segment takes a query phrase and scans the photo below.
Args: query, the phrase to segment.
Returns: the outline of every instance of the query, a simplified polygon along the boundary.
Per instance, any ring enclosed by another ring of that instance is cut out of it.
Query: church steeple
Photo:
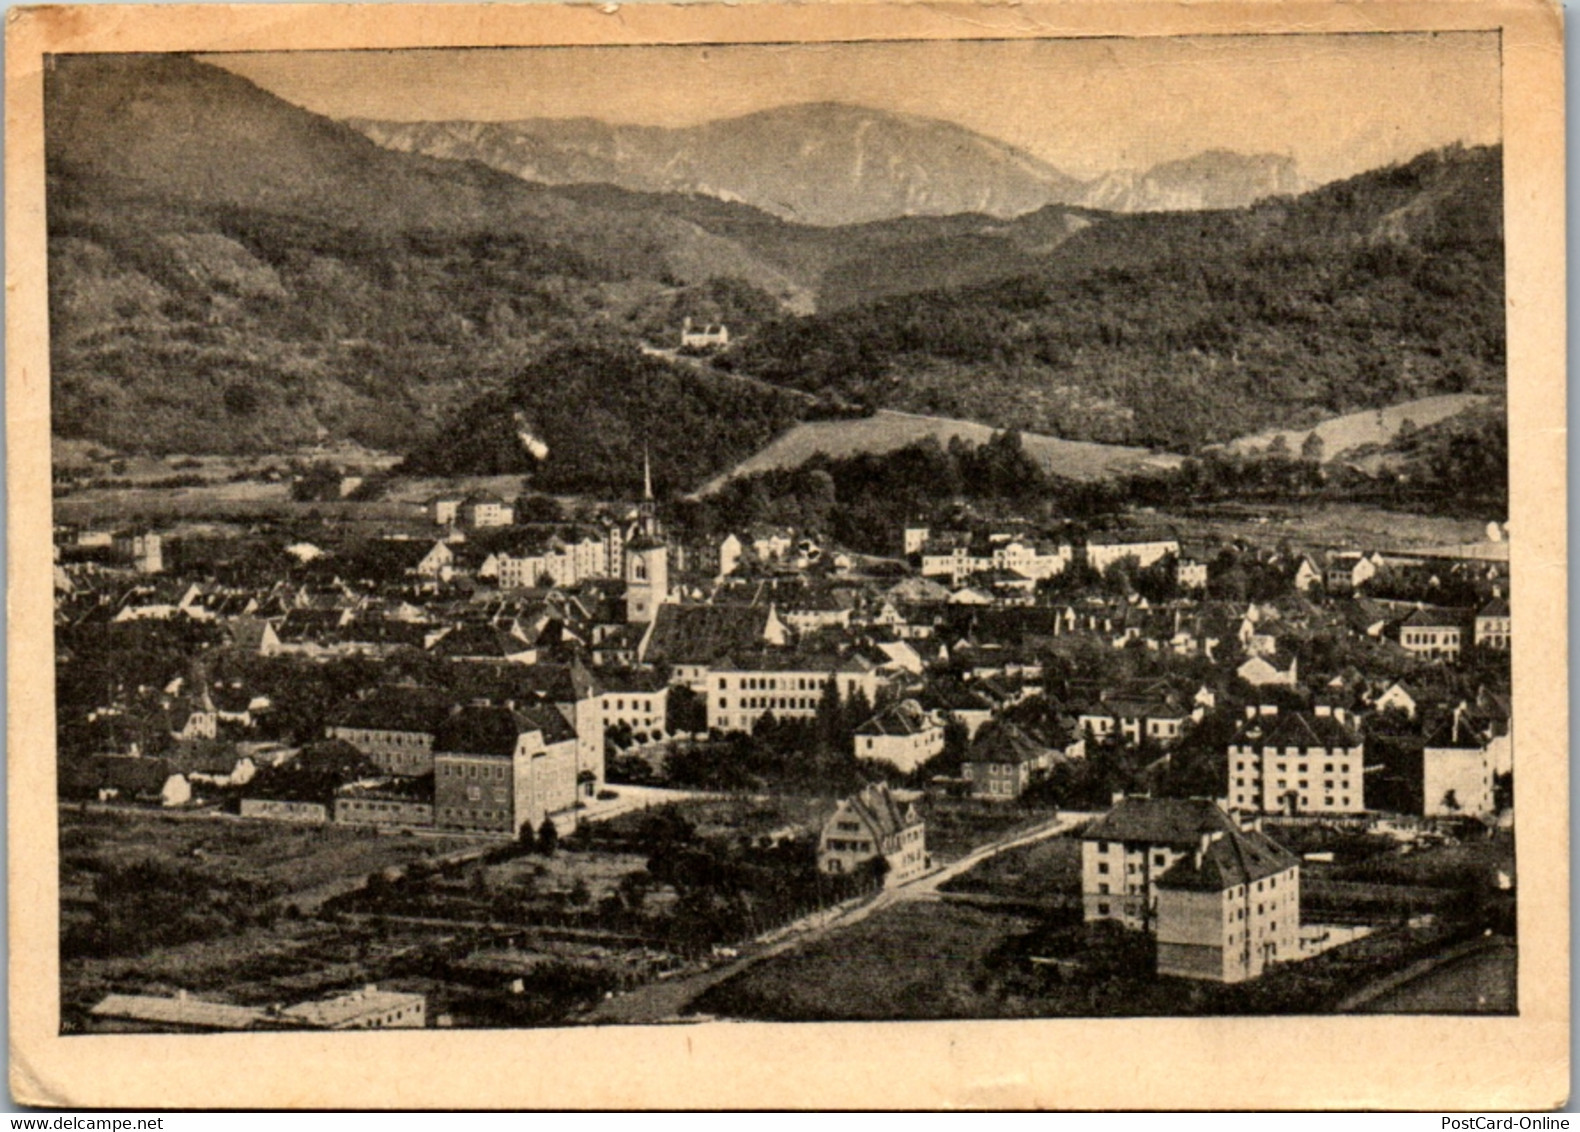
[[[626,545],[624,551],[624,568],[627,621],[634,624],[647,624],[655,619],[657,606],[668,600],[668,551],[661,538],[656,515],[656,503],[653,496],[649,446],[643,442],[643,497],[638,508],[638,533]]]
[[[640,519],[641,533],[650,539],[657,538],[656,504],[653,494],[649,445],[644,441],[643,450],[643,496],[638,510]]]

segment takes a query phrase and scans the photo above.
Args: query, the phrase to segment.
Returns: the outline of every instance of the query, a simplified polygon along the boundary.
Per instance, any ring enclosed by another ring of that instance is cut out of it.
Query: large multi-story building
[[[598,672],[596,701],[600,734],[606,729],[623,725],[630,727],[632,731],[653,734],[663,731],[667,725],[669,685],[663,674],[653,670],[605,670]]]
[[[1156,879],[1155,930],[1158,974],[1233,983],[1257,977],[1272,963],[1299,959],[1300,895],[1299,859],[1256,829],[1231,828],[1203,832],[1197,844]]]
[[[1399,643],[1403,649],[1419,657],[1432,660],[1457,660],[1462,649],[1463,619],[1456,611],[1422,608],[1414,611],[1399,624]]]
[[[925,543],[919,548],[922,576],[949,579],[951,585],[958,586],[976,574],[1009,573],[1035,582],[1059,575],[1069,566],[1074,556],[1073,547],[1068,544],[1025,539],[1009,535],[990,535],[984,540],[970,542],[947,538]]]
[[[1112,809],[1082,833],[1082,891],[1084,920],[1112,919],[1132,928],[1151,930],[1158,910],[1156,882],[1177,863],[1198,848],[1206,836],[1226,833],[1237,828],[1232,817],[1211,800],[1138,797],[1120,797]]]
[[[435,824],[440,829],[458,829],[516,835],[526,823],[537,828],[548,815],[571,808],[577,800],[577,735],[568,721],[551,706],[528,711],[493,705],[466,707],[445,719],[434,738]]]
[[[408,686],[386,686],[348,705],[328,729],[328,737],[349,743],[390,775],[419,776],[433,772],[433,736],[452,708],[449,701],[431,690]]]
[[[475,493],[467,497],[455,511],[455,516],[461,524],[467,527],[482,529],[512,525],[514,521],[514,507],[493,493],[484,491]]]
[[[1497,812],[1494,797],[1494,755],[1483,735],[1467,723],[1463,710],[1456,710],[1451,720],[1427,737],[1421,752],[1422,814],[1427,818],[1487,817]]]
[[[1147,568],[1170,554],[1178,556],[1180,552],[1179,540],[1171,536],[1136,534],[1124,534],[1115,536],[1093,537],[1085,544],[1085,558],[1089,567],[1100,572],[1114,563],[1127,558],[1134,558],[1140,568]]]
[[[1319,703],[1314,711],[1281,711],[1274,704],[1247,708],[1247,717],[1228,749],[1229,801],[1235,810],[1293,814],[1351,814],[1365,811],[1363,740],[1343,708]]]
[[[880,682],[877,666],[859,654],[843,656],[811,655],[794,653],[764,652],[712,664],[707,679],[706,705],[708,728],[724,731],[751,731],[759,719],[771,713],[777,718],[814,718],[828,682],[833,682],[842,700],[849,700],[859,690],[871,704],[876,698]]]

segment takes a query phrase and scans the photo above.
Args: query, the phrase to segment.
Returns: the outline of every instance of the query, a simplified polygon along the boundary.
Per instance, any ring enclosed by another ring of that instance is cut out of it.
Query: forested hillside
[[[406,460],[403,471],[433,475],[529,473],[535,488],[552,491],[593,490],[631,493],[639,488],[643,447],[650,451],[656,490],[666,493],[690,490],[715,473],[754,452],[792,422],[805,407],[805,399],[754,382],[710,374],[643,355],[629,347],[567,346],[512,374],[487,393],[464,407],[434,436],[420,445]]]
[[[487,385],[486,377],[572,341],[623,340],[676,327],[686,314],[732,320],[741,329],[777,311],[797,286],[737,243],[663,210],[608,210],[483,167],[385,151],[347,128],[292,106],[227,72],[181,57],[87,56],[57,61],[46,82],[53,425],[56,433],[141,451],[273,451],[330,436],[401,449]]]
[[[1054,249],[1040,268],[1016,279],[973,288],[896,297],[829,314],[775,322],[736,352],[739,366],[776,382],[876,405],[952,415],[1065,436],[1187,449],[1275,425],[1292,428],[1337,413],[1438,393],[1501,389],[1505,375],[1500,150],[1481,148],[1432,153],[1288,200],[1268,201],[1246,210],[1116,217],[1083,229]]]

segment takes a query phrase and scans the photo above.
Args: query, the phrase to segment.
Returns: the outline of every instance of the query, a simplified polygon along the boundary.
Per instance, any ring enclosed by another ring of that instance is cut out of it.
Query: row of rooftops
[[[955,592],[928,578],[908,577],[892,584],[866,583],[784,585],[728,582],[717,588],[706,608],[767,605],[789,617],[801,613],[881,612],[887,605],[910,620],[925,606],[942,606],[942,616],[991,618],[995,614],[1025,622],[1043,618],[1051,629],[1061,617],[1097,617],[1158,632],[1189,628],[1200,633],[1226,627],[1244,617],[1245,607],[1223,602],[1181,600],[1152,606],[1145,602],[1092,595],[1005,610],[973,609],[960,614],[950,604]],[[225,591],[212,586],[170,578],[140,579],[85,585],[81,596],[61,598],[60,609],[78,608],[78,616],[136,605],[179,605],[201,610],[213,618],[251,617],[276,619],[304,609],[370,611],[389,607],[391,598],[375,597],[354,585],[275,585],[259,591]],[[604,606],[618,600],[623,584],[617,579],[588,579],[576,592],[554,589],[500,593],[484,590],[466,599],[417,588],[388,610],[401,620],[432,622],[500,616],[514,609],[520,617],[540,614],[548,607],[567,618],[591,621],[608,614]],[[1419,625],[1467,623],[1472,617],[1508,617],[1508,599],[1497,595],[1475,612],[1361,598],[1332,607],[1348,620]],[[386,551],[417,562],[432,548],[424,542],[390,540]],[[1304,600],[1291,593],[1280,602]]]

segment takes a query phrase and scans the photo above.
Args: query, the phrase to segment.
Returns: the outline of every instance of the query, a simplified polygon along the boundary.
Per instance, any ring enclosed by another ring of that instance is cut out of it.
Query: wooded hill
[[[1305,194],[1232,211],[1111,217],[1066,239],[1033,273],[983,286],[896,297],[833,313],[773,322],[735,352],[739,367],[778,383],[875,405],[957,416],[1076,438],[1156,445],[1181,451],[1268,427],[1299,427],[1322,417],[1437,393],[1502,390],[1504,376],[1501,150],[1479,148],[1439,151]]]
[[[531,473],[533,489],[548,491],[622,491],[633,499],[640,490],[643,447],[650,453],[656,490],[662,494],[690,490],[715,473],[758,450],[807,409],[806,398],[747,381],[645,356],[629,346],[573,346],[554,351],[539,361],[506,376],[492,390],[461,408],[434,436],[417,446],[401,470],[426,475]],[[547,445],[536,453],[523,433]]]
[[[46,76],[49,257],[54,431],[140,451],[271,451],[334,436],[399,449],[490,385],[490,378],[570,342],[633,340],[645,332],[672,331],[686,315],[727,320],[739,330],[778,312],[794,286],[774,267],[686,218],[656,209],[621,210],[578,201],[485,167],[385,151],[348,128],[290,105],[225,71],[179,56],[86,56],[58,58]]]

